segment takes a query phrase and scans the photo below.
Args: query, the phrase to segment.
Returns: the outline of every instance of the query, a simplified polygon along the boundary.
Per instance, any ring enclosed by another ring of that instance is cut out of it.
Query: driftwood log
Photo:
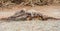
[[[42,20],[46,20],[51,19],[56,20],[60,20],[60,19],[52,17],[49,17],[40,13],[32,12],[34,13],[27,12],[23,10],[20,10],[20,11],[11,16],[7,18],[3,18],[0,20],[7,20],[16,21],[25,20],[23,21],[30,20],[34,20],[32,19],[36,20],[34,19]]]

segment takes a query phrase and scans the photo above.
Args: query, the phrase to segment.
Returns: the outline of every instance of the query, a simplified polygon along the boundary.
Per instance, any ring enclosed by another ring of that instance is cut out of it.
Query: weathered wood
[[[23,21],[28,20],[26,21],[31,20],[35,19],[34,20],[36,19],[41,20],[46,20],[51,19],[56,20],[60,20],[60,19],[52,17],[47,17],[49,16],[44,15],[41,13],[31,12],[33,13],[27,12],[24,10],[20,10],[20,11],[11,16],[7,18],[2,18],[2,20],[13,20],[14,21],[25,20]]]

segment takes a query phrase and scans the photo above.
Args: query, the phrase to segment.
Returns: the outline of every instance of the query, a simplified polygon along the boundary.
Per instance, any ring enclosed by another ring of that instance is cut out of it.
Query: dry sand
[[[41,21],[35,20],[36,21],[32,20],[34,21],[17,21],[5,22],[1,22],[0,20],[0,31],[60,31],[60,21],[58,20],[55,21],[55,20]]]

